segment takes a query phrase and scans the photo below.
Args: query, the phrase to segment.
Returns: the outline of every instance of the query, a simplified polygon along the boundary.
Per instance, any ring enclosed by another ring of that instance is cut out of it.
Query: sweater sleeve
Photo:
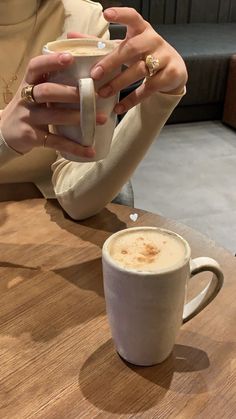
[[[124,117],[115,130],[112,144],[110,152],[107,158],[102,161],[89,163],[81,163],[71,162],[59,157],[57,161],[52,165],[53,175],[53,182],[56,196],[61,205],[68,214],[74,219],[78,220],[87,218],[96,214],[109,202],[117,195],[121,188],[130,177],[146,153],[151,144],[156,138],[170,115],[182,97],[182,95],[173,95],[161,93],[155,93],[143,102],[130,110]]]
[[[1,129],[0,131],[0,167],[12,160],[16,158],[21,156],[21,154],[17,152],[8,146],[2,134]]]

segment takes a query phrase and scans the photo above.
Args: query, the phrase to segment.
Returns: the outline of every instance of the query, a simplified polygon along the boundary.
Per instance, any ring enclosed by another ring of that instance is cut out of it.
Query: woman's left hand
[[[136,10],[131,8],[121,7],[119,8],[111,8],[104,11],[104,17],[108,22],[124,24],[127,26],[127,33],[126,37],[113,52],[100,61],[92,70],[91,75],[95,80],[99,80],[112,71],[124,64],[129,67],[107,84],[103,86],[98,92],[100,96],[105,97],[111,96],[135,82],[147,76],[146,82],[141,84],[138,88],[122,100],[115,108],[116,113],[121,114],[127,111],[151,95],[156,92],[160,92],[172,94],[181,94],[187,81],[187,73],[185,64],[182,58],[172,46],[168,44]],[[158,71],[153,76],[149,77],[149,71],[144,59],[150,54],[159,61]]]

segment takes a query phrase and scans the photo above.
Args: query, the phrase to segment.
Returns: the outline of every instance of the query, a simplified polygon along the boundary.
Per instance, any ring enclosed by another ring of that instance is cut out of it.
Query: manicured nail
[[[117,105],[116,105],[114,109],[114,112],[118,114],[121,114],[125,112],[125,106],[121,104]]]
[[[111,86],[106,86],[99,90],[99,92],[98,92],[100,96],[105,97],[106,97],[112,94],[113,91]]]
[[[94,67],[91,71],[91,77],[96,80],[98,80],[103,77],[104,72],[103,68],[100,66],[96,66],[98,67]]]
[[[60,64],[67,64],[71,62],[72,60],[72,56],[73,58],[72,54],[66,52],[61,54],[60,54],[58,59]]]
[[[117,16],[117,14],[115,10],[111,9],[107,9],[104,13],[105,18],[108,18],[110,20],[116,20]]]
[[[88,148],[84,147],[84,157],[94,157],[95,155],[95,150],[93,148],[89,147]]]
[[[105,114],[101,114],[99,115],[98,115],[96,119],[96,123],[99,125],[104,125],[107,121],[107,116]]]

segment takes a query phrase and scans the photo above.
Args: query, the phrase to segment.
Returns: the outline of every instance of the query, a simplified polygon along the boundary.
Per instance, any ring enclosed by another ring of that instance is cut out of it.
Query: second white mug
[[[117,351],[123,358],[131,363],[142,366],[150,366],[164,361],[170,354],[173,348],[177,334],[182,323],[187,321],[197,314],[216,297],[223,284],[223,274],[219,265],[214,259],[207,257],[202,257],[194,259],[190,258],[191,252],[189,244],[179,235],[168,230],[154,227],[134,227],[117,232],[110,236],[104,243],[102,253],[104,288],[107,312],[113,338]],[[213,273],[212,278],[207,287],[189,302],[185,303],[187,286],[190,278],[203,271],[209,271]]]

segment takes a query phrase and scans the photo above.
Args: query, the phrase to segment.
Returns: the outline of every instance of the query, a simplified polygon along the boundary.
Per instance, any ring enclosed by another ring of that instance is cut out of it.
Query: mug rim
[[[171,230],[159,227],[151,226],[139,226],[135,227],[131,227],[124,229],[118,231],[109,236],[105,241],[102,247],[102,258],[108,262],[112,267],[119,271],[127,274],[144,275],[150,276],[150,277],[158,275],[170,273],[176,271],[186,265],[190,261],[191,255],[191,249],[189,243],[182,236],[175,232]],[[108,247],[111,241],[116,237],[130,231],[134,231],[135,230],[152,230],[159,231],[164,233],[178,238],[183,244],[185,248],[185,255],[183,260],[177,263],[169,268],[165,268],[159,269],[155,271],[148,271],[122,267],[116,263],[109,253]]]
[[[60,51],[52,51],[49,47],[53,44],[63,44],[61,45],[66,44],[65,45],[70,42],[70,43],[75,44],[79,42],[81,44],[89,45],[93,45],[94,47],[94,44],[99,42],[100,41],[105,43],[108,47],[113,47],[108,49],[110,50],[106,52],[108,53],[106,54],[97,54],[91,56],[94,57],[100,57],[104,55],[104,56],[111,52],[115,49],[116,44],[115,40],[104,40],[101,38],[93,39],[95,38],[74,38],[70,39],[64,38],[66,39],[60,39],[52,41],[47,42],[43,47],[42,50],[43,52],[49,54],[53,54],[58,52]],[[74,55],[72,52],[73,57],[86,58],[91,57],[88,55]]]

